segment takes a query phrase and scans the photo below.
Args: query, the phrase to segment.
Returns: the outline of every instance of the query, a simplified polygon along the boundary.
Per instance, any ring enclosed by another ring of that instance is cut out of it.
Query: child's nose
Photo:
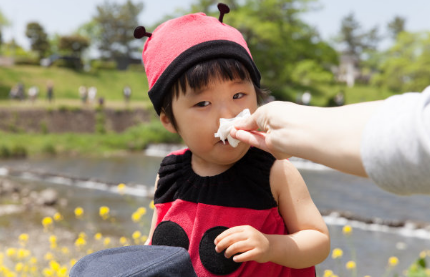
[[[240,112],[236,112],[234,108],[227,106],[229,105],[222,105],[220,108],[219,116],[220,118],[224,118],[228,119],[230,118],[234,118]]]

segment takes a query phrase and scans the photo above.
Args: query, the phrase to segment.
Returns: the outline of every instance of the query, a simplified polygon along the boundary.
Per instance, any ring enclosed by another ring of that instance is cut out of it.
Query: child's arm
[[[271,171],[270,181],[273,194],[278,203],[279,211],[289,231],[289,235],[273,235],[263,234],[257,230],[250,226],[239,226],[228,229],[217,237],[215,241],[217,251],[220,252],[226,248],[225,256],[230,257],[238,253],[242,253],[234,256],[234,261],[239,262],[251,261],[264,262],[270,261],[282,265],[293,268],[304,268],[315,265],[322,262],[328,256],[330,249],[330,240],[327,228],[320,214],[312,200],[305,184],[300,174],[294,166],[286,160],[277,160]]]
[[[157,213],[155,208],[154,207],[153,215],[151,223],[151,225],[147,240],[146,239],[145,245],[149,245],[150,241],[151,242],[153,234],[157,220]],[[157,188],[157,184],[159,179],[159,176],[157,175],[154,188],[154,192],[155,192]]]

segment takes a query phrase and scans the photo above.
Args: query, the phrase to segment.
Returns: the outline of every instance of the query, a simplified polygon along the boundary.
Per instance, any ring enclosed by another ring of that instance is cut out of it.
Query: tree
[[[85,49],[89,47],[89,40],[86,38],[82,36],[78,35],[72,35],[70,36],[64,36],[60,37],[59,46],[59,50],[63,51],[75,57],[81,58],[82,53]]]
[[[396,40],[397,36],[402,32],[406,30],[405,29],[406,19],[402,17],[398,16],[397,15],[394,19],[387,24],[387,28],[390,36],[393,40]]]
[[[43,28],[39,23],[35,22],[32,22],[27,24],[26,32],[26,36],[30,39],[31,47],[32,50],[38,53],[38,57],[39,59],[43,58],[48,51],[50,47],[47,36]]]
[[[430,73],[430,32],[411,33],[407,32],[401,32],[397,37],[396,42],[385,54],[385,61],[379,66],[380,73],[373,76],[372,83],[379,86],[384,87],[397,92],[418,91],[422,91],[428,84]]]
[[[143,9],[143,3],[134,3],[129,0],[122,5],[115,3],[106,2],[101,5],[97,6],[97,14],[92,20],[97,23],[97,27],[89,25],[96,30],[92,34],[97,36],[98,47],[103,57],[109,59],[126,58],[130,58],[139,48],[133,34],[134,30],[138,25],[138,16]]]
[[[313,8],[314,0],[249,0],[241,1],[230,0],[225,2],[231,9],[230,13],[224,16],[224,22],[238,29],[243,35],[248,44],[254,60],[262,75],[262,85],[270,88],[274,96],[279,99],[290,100],[296,98],[288,87],[304,84],[299,80],[293,77],[293,72],[299,75],[303,74],[305,68],[308,76],[313,80],[313,85],[317,74],[323,72],[330,74],[330,66],[337,63],[337,52],[321,39],[317,31],[300,19],[301,15]],[[217,17],[219,13],[214,5],[219,1],[200,0],[198,4],[193,5],[192,12],[203,11],[213,16]],[[301,63],[308,60],[314,61],[310,67],[308,63]],[[315,68],[316,72],[312,73]]]
[[[2,28],[9,25],[9,21],[7,19],[2,13],[0,10],[0,48],[3,43]]]
[[[376,49],[381,38],[378,32],[378,28],[374,27],[368,31],[362,30],[360,23],[356,20],[355,15],[352,13],[342,19],[339,37],[337,38],[337,42],[343,44],[345,47],[344,53],[356,57],[360,59],[362,55],[365,51],[372,50],[376,50]]]

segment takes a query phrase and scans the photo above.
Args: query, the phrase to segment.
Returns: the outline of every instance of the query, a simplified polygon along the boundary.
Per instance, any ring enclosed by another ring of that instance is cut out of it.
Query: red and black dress
[[[228,170],[216,176],[202,177],[193,172],[191,165],[191,153],[189,149],[177,151],[164,158],[159,169],[159,179],[154,201],[158,217],[151,244],[158,245],[178,246],[186,248],[190,254],[195,271],[199,277],[224,275],[229,276],[316,276],[314,267],[299,270],[289,268],[269,262],[265,263],[250,262],[238,263],[224,257],[224,253],[217,253],[215,249],[214,240],[220,233],[229,228],[242,225],[250,225],[265,234],[287,234],[287,229],[282,218],[279,214],[277,204],[271,192],[270,183],[270,172],[275,159],[272,155],[256,148],[250,148],[246,155]]]

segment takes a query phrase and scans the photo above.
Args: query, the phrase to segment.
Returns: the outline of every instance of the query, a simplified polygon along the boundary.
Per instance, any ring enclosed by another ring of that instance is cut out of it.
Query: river
[[[349,275],[344,264],[356,254],[358,276],[381,276],[385,273],[388,257],[395,256],[400,260],[394,272],[401,274],[418,258],[421,251],[430,250],[430,217],[429,212],[430,196],[417,195],[413,196],[396,196],[380,189],[367,179],[344,174],[304,160],[292,159],[307,184],[313,200],[324,216],[330,230],[332,249],[341,248],[344,253],[341,260],[335,260],[330,257],[317,267],[318,276],[322,276],[324,269],[331,269],[341,276]],[[151,199],[152,190],[158,168],[162,158],[158,156],[136,155],[115,156],[99,158],[63,157],[0,161],[0,173],[35,186],[51,186],[67,191],[68,202],[72,205],[81,205],[87,210],[95,209],[108,203],[111,209],[116,211],[118,217],[125,216],[133,211],[131,207],[126,208],[120,200],[122,196],[115,192],[115,185],[123,182],[131,188],[128,192],[135,205],[148,205]],[[353,226],[353,234],[348,237],[342,234],[342,227],[346,224]],[[125,224],[122,229],[136,228]],[[69,193],[72,186],[73,193]]]

